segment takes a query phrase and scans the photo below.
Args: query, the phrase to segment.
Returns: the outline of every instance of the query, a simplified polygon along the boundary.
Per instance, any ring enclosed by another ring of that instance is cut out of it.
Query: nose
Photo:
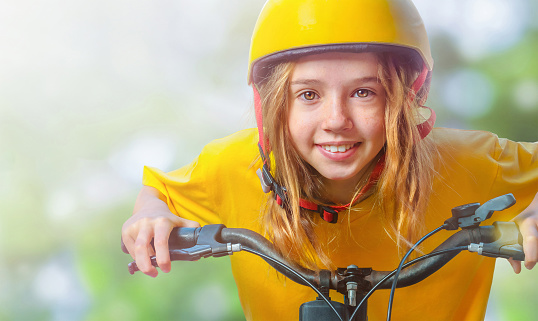
[[[345,99],[337,98],[331,98],[326,101],[324,107],[323,119],[322,124],[322,129],[328,131],[337,132],[341,132],[345,130],[351,129],[353,127],[353,123],[350,117],[349,110]]]

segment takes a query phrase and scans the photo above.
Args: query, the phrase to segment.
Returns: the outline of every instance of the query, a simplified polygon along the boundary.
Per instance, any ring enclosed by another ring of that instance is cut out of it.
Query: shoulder
[[[499,139],[497,135],[491,132],[475,130],[466,130],[447,128],[435,128],[432,132],[432,138],[437,145],[441,147],[459,147],[464,149],[475,148],[482,145],[481,151],[486,147],[489,149],[495,149],[499,144]]]
[[[213,141],[206,145],[198,158],[197,166],[204,176],[203,187],[224,224],[229,227],[247,227],[252,228],[257,227],[260,208],[267,197],[260,187],[260,182],[256,173],[261,164],[258,148],[258,133],[256,129],[246,129]]]
[[[440,154],[446,159],[465,159],[468,161],[483,159],[496,159],[501,150],[504,140],[499,138],[496,134],[487,131],[454,129],[448,128],[435,128],[432,132],[432,139],[439,150]]]
[[[504,138],[500,138],[495,134],[487,131],[454,129],[446,128],[435,128],[432,132],[432,138],[435,143],[441,152],[445,152],[450,153],[455,156],[460,155],[467,157],[471,155],[486,157],[496,159],[502,158],[515,153],[522,153],[538,155],[538,142],[517,142]]]
[[[203,161],[205,163],[212,163],[218,168],[233,166],[234,167],[250,166],[255,161],[259,154],[257,145],[258,143],[258,135],[257,130],[252,128],[243,130],[237,132],[222,138],[214,140],[204,147],[199,157],[199,161]]]
[[[495,134],[486,131],[466,130],[443,128],[435,128],[431,134],[437,149],[439,157],[438,162],[436,162],[436,171],[440,174],[438,178],[444,184],[438,185],[448,187],[457,191],[463,195],[478,197],[477,193],[487,193],[497,174],[498,170],[498,162],[496,158],[498,153],[499,139]],[[479,197],[485,197],[483,194]]]
[[[444,199],[459,200],[454,204],[462,204],[474,202],[484,202],[495,197],[509,193],[513,193],[519,203],[504,214],[497,214],[497,219],[509,219],[522,210],[531,202],[536,192],[538,184],[538,142],[517,142],[499,137],[493,133],[482,131],[438,128],[432,132],[432,138],[437,145],[441,160],[436,168],[441,177],[437,180],[442,184],[437,185]]]

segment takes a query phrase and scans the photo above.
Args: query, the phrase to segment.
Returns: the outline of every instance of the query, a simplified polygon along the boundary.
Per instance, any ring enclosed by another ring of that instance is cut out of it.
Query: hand
[[[133,214],[123,225],[122,230],[122,240],[131,256],[135,261],[140,271],[149,276],[154,277],[158,276],[158,271],[151,263],[150,257],[155,255],[159,267],[163,272],[168,273],[171,268],[168,243],[171,230],[175,227],[200,227],[199,223],[181,218],[173,214],[163,200],[164,196],[156,189],[145,185],[138,196]],[[154,241],[154,249],[151,245],[152,238]]]
[[[538,260],[538,192],[529,206],[520,214],[513,219],[518,225],[523,238],[523,247],[525,255],[525,267],[530,270],[535,266]],[[518,274],[521,272],[521,262],[510,259],[509,260],[515,273]]]

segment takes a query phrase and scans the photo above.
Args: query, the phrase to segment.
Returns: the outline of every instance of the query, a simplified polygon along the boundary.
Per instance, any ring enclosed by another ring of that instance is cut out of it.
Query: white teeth
[[[354,144],[349,144],[345,145],[338,145],[340,146],[332,145],[323,145],[322,148],[328,151],[333,153],[340,152],[345,152],[354,146]]]

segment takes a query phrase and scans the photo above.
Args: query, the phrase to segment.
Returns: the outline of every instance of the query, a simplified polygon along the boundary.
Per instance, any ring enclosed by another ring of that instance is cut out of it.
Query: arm
[[[523,245],[525,256],[525,267],[530,270],[535,266],[538,260],[538,192],[529,206],[524,211],[514,218],[514,220],[519,226],[523,239]],[[521,269],[521,262],[509,259],[513,269],[516,274],[520,273]]]
[[[150,256],[156,255],[157,262],[161,270],[167,274],[171,268],[168,246],[168,240],[171,230],[175,227],[200,227],[199,223],[181,218],[173,214],[169,209],[165,201],[165,197],[156,189],[145,185],[141,190],[137,198],[132,216],[123,224],[122,231],[122,239],[132,258],[136,261],[137,265],[142,272],[155,278],[158,274],[157,269],[151,265]],[[154,239],[155,251],[150,243]]]

